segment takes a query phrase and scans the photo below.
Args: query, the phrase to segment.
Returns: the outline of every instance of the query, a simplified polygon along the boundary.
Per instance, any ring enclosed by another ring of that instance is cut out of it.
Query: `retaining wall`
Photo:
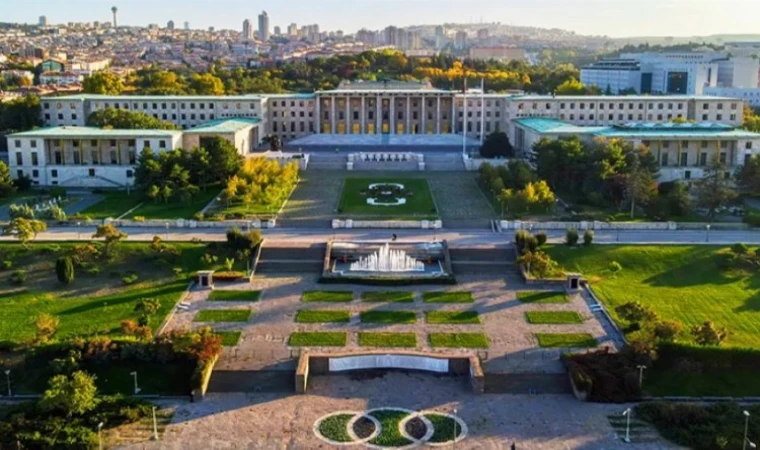
[[[374,220],[332,219],[332,229],[367,229],[371,228],[386,229],[442,229],[442,220],[423,220],[419,221],[409,220]]]

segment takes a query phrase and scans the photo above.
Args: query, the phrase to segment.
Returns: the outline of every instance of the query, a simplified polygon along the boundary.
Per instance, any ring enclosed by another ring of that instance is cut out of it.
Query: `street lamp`
[[[78,238],[78,240],[81,240],[81,222],[77,222]]]
[[[453,432],[452,447],[453,449],[456,442],[457,434],[457,422],[456,420],[452,420],[453,426]],[[456,415],[457,417],[457,411],[456,407],[453,411],[455,417]]]
[[[102,442],[102,429],[105,423],[101,422],[97,425],[98,433],[98,440],[99,444],[98,446],[99,450],[101,450],[103,449]]]
[[[166,233],[166,239],[168,242],[169,238],[169,229],[170,225],[169,222],[167,222],[165,223]]]
[[[10,380],[10,369],[7,369],[3,372],[5,372],[7,384],[7,393],[8,397],[11,397],[12,396]]]
[[[643,373],[647,366],[643,365],[637,365],[637,367],[639,370],[639,384],[640,390],[643,386]]]
[[[627,417],[626,418],[626,431],[625,436],[623,440],[624,442],[629,443],[631,442],[630,437],[630,424],[631,408],[627,408],[622,414]]]
[[[158,439],[157,425],[156,416],[156,406],[152,406],[153,420],[153,433],[152,440],[157,441]]]
[[[744,435],[743,446],[743,450],[746,450],[747,446],[748,441],[749,443],[748,434],[748,427],[749,423],[750,415],[749,411],[745,410],[744,409],[743,413],[745,417],[745,426]]]
[[[711,226],[712,225],[708,224],[707,223],[706,228],[705,242],[709,242],[709,234]]]
[[[134,381],[134,395],[138,395],[141,390],[138,386],[137,376],[137,372],[135,371],[134,371],[130,373],[133,377]]]

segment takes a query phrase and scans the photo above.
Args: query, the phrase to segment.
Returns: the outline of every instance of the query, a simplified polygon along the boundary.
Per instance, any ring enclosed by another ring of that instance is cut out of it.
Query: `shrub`
[[[243,232],[239,229],[235,227],[227,230],[226,237],[228,246],[233,252],[248,255],[256,248],[261,241],[261,234],[258,230],[254,230],[247,232]]]
[[[538,247],[540,247],[547,243],[548,237],[546,232],[540,232],[535,235]]]
[[[621,305],[615,308],[615,311],[619,317],[633,324],[639,324],[646,321],[653,321],[657,319],[657,313],[646,306],[637,301],[633,302],[629,302]]]
[[[146,222],[146,217],[142,216],[134,216],[133,219],[133,221],[138,222]]]
[[[611,261],[608,266],[608,268],[614,275],[622,270],[622,267],[620,263],[616,261]]]
[[[566,244],[570,246],[574,246],[578,243],[579,237],[578,232],[575,228],[571,228],[566,230]]]
[[[203,221],[204,219],[204,214],[200,212],[198,212],[194,214],[194,220],[199,221]]]
[[[693,326],[691,332],[697,344],[704,346],[718,346],[725,340],[728,335],[728,331],[724,328],[717,329],[711,320],[707,320],[701,325],[697,325]]]
[[[742,221],[752,227],[760,227],[760,214],[748,214],[744,216],[743,215]]]
[[[134,331],[134,336],[138,338],[139,340],[144,341],[150,341],[153,337],[153,333],[151,328],[147,325],[143,325],[138,327]]]
[[[2,261],[2,269],[4,270],[8,270],[12,268],[13,262],[10,260],[6,260]]]
[[[82,371],[76,371],[69,377],[65,375],[57,375],[49,380],[49,386],[40,400],[40,405],[43,409],[50,410],[57,410],[62,412],[69,417],[73,415],[80,415],[92,410],[97,406],[99,399],[96,397],[97,389],[95,385],[95,376],[86,373]]]
[[[639,400],[641,393],[636,368],[637,364],[649,362],[646,359],[629,350],[613,353],[603,349],[584,353],[562,355],[562,360],[579,391],[587,393],[589,400],[599,402],[612,402],[616,403]]]
[[[123,320],[121,323],[121,330],[123,334],[128,335],[134,335],[135,331],[138,327],[138,325],[135,321],[131,320]]]
[[[10,282],[15,285],[21,285],[25,282],[27,277],[27,273],[26,270],[20,269],[15,271],[14,271],[10,278]]]
[[[37,342],[43,343],[46,342],[55,335],[60,321],[58,317],[45,313],[38,315],[35,321],[36,337]]]
[[[122,283],[125,285],[131,285],[138,281],[139,276],[135,273],[133,273],[125,276],[121,278]]]
[[[589,246],[592,244],[594,237],[594,232],[591,230],[586,230],[583,236],[583,240],[584,246]]]
[[[682,332],[683,326],[679,322],[668,320],[664,320],[662,321],[658,321],[653,327],[652,331],[654,336],[657,340],[666,342],[670,342],[674,341],[677,336]]]
[[[734,244],[730,247],[730,251],[736,256],[744,256],[748,254],[749,253],[749,249],[748,248],[745,244],[741,243],[738,243]]]
[[[218,256],[207,253],[202,256],[201,257],[201,262],[205,264],[205,265],[212,266],[216,264],[218,260]]]
[[[56,259],[56,266],[55,268],[57,277],[60,282],[67,285],[72,283],[75,277],[74,266],[72,259],[67,256]]]

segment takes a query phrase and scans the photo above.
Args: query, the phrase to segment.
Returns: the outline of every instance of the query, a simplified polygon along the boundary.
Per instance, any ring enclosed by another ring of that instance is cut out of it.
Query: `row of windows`
[[[698,155],[698,159],[695,160],[696,166],[708,166],[708,152],[703,152]],[[689,153],[681,153],[680,156],[680,161],[674,161],[672,165],[679,166],[689,166]],[[661,155],[661,166],[666,166],[670,165],[669,156],[668,152]],[[727,156],[726,152],[721,152],[719,156],[720,162],[724,164],[727,163]]]
[[[715,141],[691,141],[691,142],[699,142],[700,147],[703,149],[707,149],[715,146]],[[661,146],[666,149],[671,147],[671,142],[674,146],[678,144],[679,141],[665,141],[661,141]],[[729,149],[729,141],[720,141],[720,149]],[[744,146],[746,150],[751,150],[753,147],[752,142],[747,141]],[[680,141],[682,147],[688,147],[690,142],[690,141],[685,141]],[[650,146],[650,141],[645,140],[641,143],[646,146]]]
[[[131,168],[125,171],[126,178],[134,178],[134,172]],[[34,179],[39,178],[39,170],[35,169],[31,171],[31,177]],[[88,177],[96,177],[96,169],[90,168],[88,171]],[[58,170],[54,169],[51,172],[51,178],[58,178]],[[17,177],[21,178],[25,176],[25,172],[20,169],[17,172]],[[50,183],[57,186],[58,180],[54,180]],[[35,180],[35,184],[39,184],[39,182]]]
[[[656,109],[661,110],[666,109],[672,110],[675,104],[676,110],[684,110],[684,103],[667,103],[667,108],[665,103],[657,103]],[[572,102],[568,103],[560,103],[560,109],[570,109],[572,110],[576,108],[576,103]],[[617,109],[625,109],[625,105],[628,104],[628,110],[634,110],[634,103],[619,103]],[[638,103],[636,108],[639,110],[645,110],[645,103]],[[578,103],[578,109],[587,109],[587,103]],[[722,103],[717,103],[717,110],[724,110],[724,104]],[[524,103],[518,103],[518,110],[522,110],[526,108]],[[737,103],[731,103],[730,108],[735,111],[738,107]],[[539,105],[536,103],[531,103],[531,109],[538,109]],[[588,109],[595,109],[595,103],[588,103]],[[615,103],[609,103],[607,109],[615,109]],[[703,110],[709,110],[709,103],[703,103]],[[549,111],[552,107],[552,103],[546,103],[545,108]],[[605,104],[600,102],[598,109],[603,110],[605,109]],[[647,109],[655,109],[655,105],[653,103],[649,103]]]
[[[301,133],[306,132],[306,122],[299,122],[299,128]],[[315,130],[314,122],[308,122],[308,131],[314,134]],[[278,122],[274,121],[272,123],[272,132],[278,132]],[[290,132],[296,132],[296,122],[290,122]],[[287,131],[287,122],[282,122],[279,128],[284,132]]]

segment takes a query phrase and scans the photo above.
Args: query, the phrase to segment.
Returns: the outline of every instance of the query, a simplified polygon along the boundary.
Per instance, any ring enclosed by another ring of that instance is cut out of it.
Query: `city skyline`
[[[571,4],[558,0],[539,0],[529,3],[509,0],[364,0],[353,2],[342,0],[289,0],[287,4],[275,2],[249,2],[241,0],[219,0],[212,4],[206,0],[168,0],[159,4],[145,0],[115,0],[107,4],[99,0],[78,0],[64,4],[47,0],[32,0],[6,5],[3,21],[36,24],[40,15],[46,16],[50,24],[73,22],[111,21],[111,5],[118,8],[120,25],[146,26],[150,23],[166,24],[169,19],[181,23],[189,21],[193,28],[240,29],[243,17],[254,20],[262,10],[268,11],[271,25],[284,27],[293,22],[301,24],[318,23],[324,31],[342,29],[351,34],[362,28],[381,29],[388,25],[402,26],[453,23],[499,22],[510,25],[565,29],[586,35],[605,35],[613,37],[656,36],[685,36],[719,34],[749,34],[759,32],[752,18],[760,14],[760,2],[751,0],[643,0],[636,2],[617,0],[580,0]],[[207,14],[212,6],[216,14]]]

